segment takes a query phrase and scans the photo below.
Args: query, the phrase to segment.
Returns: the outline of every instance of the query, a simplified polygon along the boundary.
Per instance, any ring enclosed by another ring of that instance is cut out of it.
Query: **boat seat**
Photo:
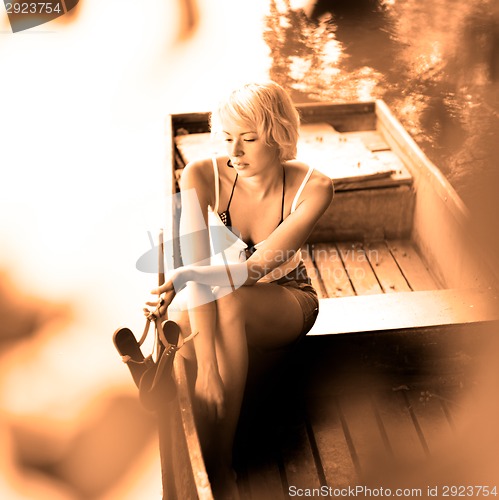
[[[499,320],[498,296],[491,296],[490,290],[476,289],[440,289],[438,290],[403,292],[388,294],[365,295],[320,299],[319,315],[315,324],[308,335],[322,335],[409,329]]]
[[[333,180],[337,191],[390,187],[412,184],[412,177],[400,159],[391,149],[377,130],[347,132],[337,132],[329,123],[319,123],[305,124],[301,125],[297,158],[322,172]],[[225,154],[225,142],[207,132],[201,133],[190,133],[181,128],[175,137],[175,145],[178,153],[177,164],[178,169],[177,176],[181,175],[182,168],[188,163],[197,160]]]
[[[298,144],[298,152],[297,157],[334,180],[336,192],[344,191],[386,188],[412,184],[412,177],[398,155],[393,152],[379,131],[375,130],[368,130],[339,132],[331,124],[324,122],[302,124]]]

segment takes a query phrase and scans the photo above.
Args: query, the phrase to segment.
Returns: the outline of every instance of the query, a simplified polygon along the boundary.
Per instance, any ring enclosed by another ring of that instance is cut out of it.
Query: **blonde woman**
[[[181,245],[183,266],[170,272],[164,285],[152,292],[162,295],[169,317],[179,324],[183,337],[195,334],[193,342],[185,345],[180,354],[196,362],[195,397],[199,416],[212,427],[212,444],[208,459],[213,461],[211,478],[214,488],[236,496],[231,465],[233,442],[240,411],[248,366],[248,345],[271,349],[295,343],[310,330],[318,314],[318,299],[301,260],[300,249],[333,198],[332,180],[295,159],[300,118],[287,93],[275,82],[262,84],[248,84],[232,92],[212,114],[212,132],[223,135],[228,155],[189,163],[184,170],[181,183],[182,199],[181,231],[190,235],[189,244]],[[212,258],[213,248],[218,248],[218,255]],[[200,230],[199,217],[207,230]],[[148,306],[157,306],[153,300]]]

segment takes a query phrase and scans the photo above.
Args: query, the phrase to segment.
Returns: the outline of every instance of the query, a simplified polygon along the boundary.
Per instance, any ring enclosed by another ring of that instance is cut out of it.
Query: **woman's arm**
[[[333,196],[333,188],[331,180],[322,174],[315,172],[307,184],[302,195],[302,200],[296,210],[286,218],[280,226],[275,230],[246,262],[223,265],[208,266],[188,265],[174,271],[167,283],[157,289],[155,293],[166,292],[174,288],[178,290],[191,281],[203,285],[220,286],[236,288],[245,285],[253,285],[261,278],[292,257],[302,246],[313,229],[320,217],[329,206]]]
[[[250,279],[256,279],[265,275],[293,256],[304,244],[318,221],[329,206],[332,200],[334,191],[331,179],[315,170],[300,196],[300,201],[295,211],[288,216],[284,220],[263,243],[247,262]]]

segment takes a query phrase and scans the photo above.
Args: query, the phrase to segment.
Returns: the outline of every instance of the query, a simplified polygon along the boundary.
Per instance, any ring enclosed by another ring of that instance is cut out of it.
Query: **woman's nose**
[[[244,151],[243,152],[242,141],[239,139],[235,139],[232,144],[232,155],[237,157],[242,155]]]

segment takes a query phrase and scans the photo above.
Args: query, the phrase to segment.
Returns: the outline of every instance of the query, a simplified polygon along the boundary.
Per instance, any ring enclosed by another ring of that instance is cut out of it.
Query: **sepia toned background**
[[[470,238],[478,238],[494,257],[499,249],[498,199],[499,99],[499,8],[496,1],[334,0],[320,2],[259,0],[252,2],[221,0],[82,0],[69,14],[37,28],[13,34],[2,6],[0,14],[0,399],[1,468],[0,498],[59,499],[97,498],[110,499],[161,498],[161,485],[154,419],[140,408],[128,373],[112,344],[112,331],[123,325],[138,333],[143,329],[141,308],[156,280],[155,275],[138,272],[134,264],[150,247],[148,231],[156,234],[164,219],[167,138],[164,131],[167,113],[210,109],[221,93],[246,81],[272,78],[286,87],[297,101],[330,100],[335,102],[384,98],[424,151],[440,167],[471,210],[474,223]],[[498,374],[495,357],[489,357],[475,383],[481,396],[460,415],[470,429],[461,447],[442,457],[436,470],[418,472],[423,478],[458,470],[473,476],[474,470],[499,483],[498,433],[493,424],[497,419]]]

